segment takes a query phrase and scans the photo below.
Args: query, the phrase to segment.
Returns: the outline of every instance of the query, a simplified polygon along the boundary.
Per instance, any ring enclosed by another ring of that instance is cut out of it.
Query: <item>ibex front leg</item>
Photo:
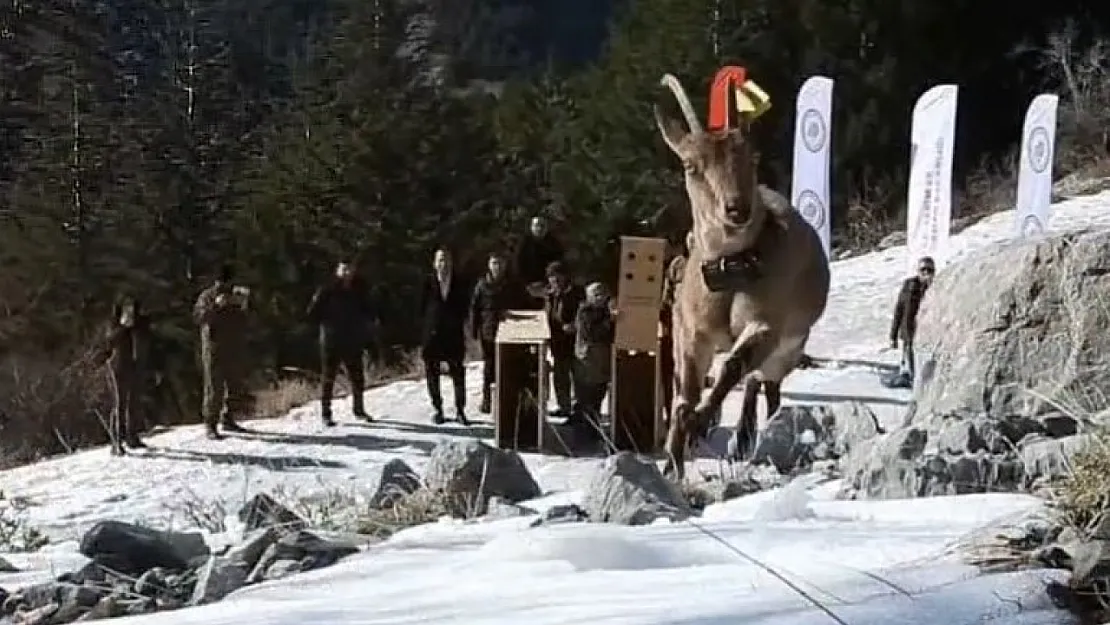
[[[772,351],[774,344],[772,333],[768,325],[760,322],[753,322],[748,324],[734,342],[722,364],[721,370],[708,396],[700,402],[695,410],[695,419],[698,425],[699,432],[708,430],[715,414],[719,412],[725,398],[747,374],[754,370]],[[757,380],[750,380],[750,397],[746,395],[744,403],[745,412],[754,411],[756,394],[760,385]],[[750,421],[750,415],[743,415],[741,421]]]
[[[684,478],[684,473],[687,447],[691,444],[696,425],[694,406],[700,401],[705,378],[712,364],[713,356],[713,346],[709,338],[692,333],[676,333],[674,341],[676,391],[665,448],[668,458],[663,472],[679,479]]]

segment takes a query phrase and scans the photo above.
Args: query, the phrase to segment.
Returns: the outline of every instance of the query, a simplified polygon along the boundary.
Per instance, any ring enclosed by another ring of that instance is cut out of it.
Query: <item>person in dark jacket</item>
[[[585,300],[578,309],[576,316],[575,358],[574,383],[576,401],[571,423],[582,431],[599,432],[602,404],[610,386],[612,349],[615,335],[615,312],[612,308],[609,293],[601,282],[593,282],[585,290]]]
[[[321,358],[321,414],[325,426],[335,426],[331,405],[336,377],[340,366],[344,369],[351,386],[352,415],[367,421],[372,420],[364,408],[364,386],[363,353],[369,338],[371,325],[377,318],[366,286],[348,262],[339,262],[336,267],[334,279],[317,290],[307,308],[306,315],[308,320],[319,327],[319,342]]]
[[[570,417],[572,413],[572,394],[574,355],[574,347],[576,336],[575,324],[579,307],[584,298],[582,289],[573,283],[566,267],[562,262],[557,261],[550,264],[546,271],[548,282],[545,300],[545,311],[547,315],[550,333],[549,347],[553,362],[552,373],[552,380],[560,416]]]
[[[428,394],[434,410],[433,421],[437,424],[445,423],[440,385],[440,366],[445,363],[453,383],[457,421],[461,424],[469,425],[465,412],[465,328],[470,299],[470,295],[464,282],[455,272],[450,251],[441,247],[435,252],[432,271],[427,275],[422,286],[420,315],[423,325],[422,358],[424,362]]]
[[[478,282],[473,293],[470,310],[471,328],[471,336],[479,343],[483,362],[483,382],[479,413],[488,414],[491,410],[491,389],[495,379],[496,337],[498,328],[512,302],[513,294],[507,278],[504,259],[500,254],[494,253],[489,256],[486,273]]]
[[[897,349],[901,340],[902,358],[898,379],[894,386],[912,387],[915,377],[915,365],[914,342],[917,326],[917,318],[922,300],[931,283],[935,273],[935,261],[930,257],[922,257],[919,261],[916,275],[905,280],[898,295],[892,320],[890,333],[891,349]]]
[[[141,417],[139,412],[146,386],[151,357],[151,335],[148,318],[142,311],[140,301],[124,297],[114,306],[112,316],[99,348],[102,361],[110,366],[113,385],[113,408],[110,418],[109,429],[112,455],[125,455],[124,445],[133,449],[147,447],[139,437]]]
[[[542,308],[547,267],[554,262],[561,262],[565,260],[565,249],[549,230],[547,220],[542,216],[535,216],[531,221],[529,234],[521,241],[516,252],[515,267],[517,278],[522,284],[522,290],[531,297],[524,298],[524,309],[537,310]]]

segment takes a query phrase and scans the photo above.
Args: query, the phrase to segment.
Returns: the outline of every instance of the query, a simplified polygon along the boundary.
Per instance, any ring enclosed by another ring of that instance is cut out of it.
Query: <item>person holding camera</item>
[[[228,432],[244,432],[235,419],[244,415],[249,401],[249,393],[246,388],[247,373],[245,364],[246,336],[248,318],[247,305],[249,290],[244,287],[233,286],[234,270],[230,265],[223,265],[215,283],[200,294],[194,306],[193,315],[200,331],[202,369],[204,381],[202,410],[208,438],[215,440],[223,438],[217,426]]]

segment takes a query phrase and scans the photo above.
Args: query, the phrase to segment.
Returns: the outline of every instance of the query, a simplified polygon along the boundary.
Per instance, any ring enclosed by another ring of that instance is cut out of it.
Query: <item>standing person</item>
[[[369,339],[371,323],[378,319],[370,300],[366,286],[348,262],[339,262],[336,266],[333,280],[316,291],[307,308],[307,318],[319,327],[319,340],[321,359],[321,416],[325,426],[335,426],[331,406],[335,381],[340,365],[344,369],[351,386],[352,415],[367,421],[373,421],[364,408],[364,395],[365,381],[363,367],[363,353]]]
[[[565,249],[549,230],[548,222],[545,217],[538,215],[532,218],[529,232],[518,246],[515,259],[517,278],[521,281],[525,294],[531,296],[524,299],[525,309],[534,310],[542,309],[546,271],[549,265],[554,262],[561,262],[565,260]]]
[[[549,348],[553,360],[552,379],[558,407],[557,415],[569,418],[572,414],[572,374],[574,362],[574,349],[576,334],[575,324],[579,307],[583,299],[582,289],[573,283],[568,271],[562,262],[556,261],[549,265],[546,272],[548,283],[545,302],[545,311],[547,315],[550,333]]]
[[[445,423],[440,386],[440,363],[446,363],[454,388],[457,421],[463,425],[469,425],[465,412],[465,325],[470,299],[463,281],[455,272],[450,251],[441,247],[434,253],[432,270],[426,277],[422,288],[420,314],[423,324],[422,358],[424,363],[428,394],[434,410],[433,423],[440,424]]]
[[[249,291],[242,287],[233,286],[234,270],[230,265],[223,265],[220,270],[217,280],[200,294],[194,306],[193,316],[200,329],[202,364],[204,383],[203,411],[208,438],[218,440],[224,438],[217,426],[221,426],[225,432],[241,432],[245,430],[235,420],[243,415],[249,402],[249,394],[246,389],[245,353],[248,316],[246,308]]]
[[[113,307],[113,315],[103,343],[100,348],[111,370],[113,386],[113,408],[110,419],[111,455],[125,455],[124,445],[133,449],[147,447],[138,436],[140,425],[140,412],[151,355],[149,319],[142,313],[140,301],[124,297]]]
[[[902,357],[898,375],[889,381],[888,386],[912,388],[915,380],[915,363],[914,342],[917,326],[917,318],[922,300],[930,285],[935,274],[935,261],[927,256],[919,259],[916,275],[905,280],[898,295],[892,320],[890,333],[891,349],[897,349],[901,340],[902,346]]]
[[[612,349],[615,335],[615,311],[611,309],[611,301],[608,291],[601,282],[593,282],[585,288],[585,300],[577,311],[575,324],[576,334],[574,352],[575,359],[574,382],[576,398],[575,407],[571,420],[576,430],[597,435],[600,431],[602,404],[610,386]]]
[[[511,305],[512,294],[506,274],[504,258],[499,253],[493,253],[488,257],[487,271],[477,284],[474,290],[471,302],[470,315],[472,336],[480,345],[483,362],[483,382],[479,412],[485,414],[491,412],[491,388],[495,380],[496,336],[498,327]]]

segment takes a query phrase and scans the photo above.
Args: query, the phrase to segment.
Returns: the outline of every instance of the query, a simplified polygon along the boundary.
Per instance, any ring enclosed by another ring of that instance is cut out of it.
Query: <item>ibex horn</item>
[[[691,131],[697,133],[702,132],[703,128],[683,87],[679,81],[674,75],[667,73],[661,79],[660,84],[669,88],[674,95],[678,103],[686,121]]]

